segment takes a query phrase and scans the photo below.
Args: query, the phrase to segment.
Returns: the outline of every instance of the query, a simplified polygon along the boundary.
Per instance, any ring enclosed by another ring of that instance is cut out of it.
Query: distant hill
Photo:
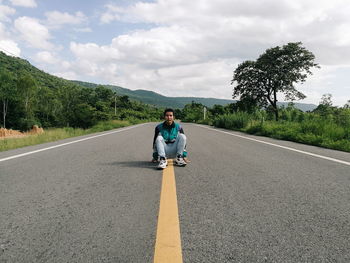
[[[6,55],[4,52],[0,51],[0,67],[8,70],[16,75],[22,72],[26,72],[33,76],[39,85],[48,87],[49,88],[54,88],[60,85],[71,86],[76,84],[68,80],[54,76],[43,71],[37,68],[32,65],[26,60],[16,57]]]
[[[212,98],[192,97],[167,97],[152,91],[145,90],[139,89],[141,90],[130,90],[119,86],[107,85],[102,85],[109,88],[115,91],[119,95],[126,95],[130,97],[130,99],[137,100],[160,107],[164,107],[183,108],[187,104],[191,103],[193,101],[197,103],[201,103],[207,107],[211,107],[216,104],[224,105],[235,102],[235,100],[221,99]],[[72,81],[79,85],[91,88],[95,88],[99,85],[91,83],[79,81]]]
[[[296,108],[297,108],[305,112],[307,111],[311,111],[315,109],[318,106],[314,104],[298,103],[294,102],[295,109]],[[288,102],[279,102],[277,103],[280,107],[281,106],[287,107],[288,106]]]
[[[199,103],[211,108],[214,104],[225,105],[235,102],[235,100],[229,99],[204,98],[200,97],[167,97],[152,91],[142,90],[132,90],[113,85],[102,85],[117,92],[118,95],[127,95],[130,99],[139,101],[160,107],[165,107],[182,108],[193,101]],[[93,83],[78,81],[73,81],[54,76],[43,71],[33,66],[27,61],[23,59],[6,55],[6,54],[0,51],[0,67],[4,68],[16,74],[24,71],[30,73],[36,80],[39,85],[54,88],[58,86],[72,86],[77,85],[95,89],[98,85]],[[304,111],[312,110],[318,106],[311,104],[295,103],[296,107]],[[289,103],[282,103],[279,105],[286,105]]]
[[[130,97],[130,99],[137,100],[160,107],[165,107],[182,108],[193,101],[197,103],[200,103],[208,107],[211,107],[216,104],[221,105],[225,105],[236,102],[236,100],[228,99],[205,98],[199,97],[168,97],[164,96],[152,91],[142,90],[130,90],[119,86],[109,85],[102,85],[116,91],[118,95],[126,95]],[[298,103],[294,103],[295,107],[303,111],[311,111],[317,107],[317,105],[311,104]],[[91,88],[95,88],[99,85],[91,83],[79,81],[72,81],[79,85]],[[287,107],[288,102],[279,102],[278,105]]]

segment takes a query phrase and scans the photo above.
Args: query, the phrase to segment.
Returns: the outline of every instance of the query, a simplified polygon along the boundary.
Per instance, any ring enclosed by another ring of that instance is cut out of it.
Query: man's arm
[[[184,132],[182,126],[180,124],[179,128],[179,132],[183,134],[184,134]]]
[[[156,139],[159,134],[160,131],[157,125],[155,128],[155,130],[154,137],[152,146],[154,149]]]

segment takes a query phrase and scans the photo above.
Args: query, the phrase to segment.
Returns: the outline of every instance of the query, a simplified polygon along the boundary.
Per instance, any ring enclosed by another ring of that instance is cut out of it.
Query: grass
[[[344,125],[340,125],[330,120],[316,119],[309,119],[298,122],[288,121],[263,121],[254,119],[253,116],[243,113],[220,116],[213,121],[214,126],[224,128],[246,132],[252,134],[265,136],[279,139],[286,140],[333,149],[350,152],[350,137],[349,133],[350,127]]]
[[[101,122],[94,126],[88,129],[72,128],[53,128],[45,130],[44,133],[40,134],[17,138],[5,138],[0,140],[0,152],[12,149],[33,145],[55,141],[72,137],[80,136],[98,132],[129,126],[135,124],[142,122],[138,120],[112,120],[110,121]]]

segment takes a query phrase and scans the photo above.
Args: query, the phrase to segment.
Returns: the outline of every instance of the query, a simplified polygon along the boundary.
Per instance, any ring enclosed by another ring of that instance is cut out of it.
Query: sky
[[[332,93],[333,105],[343,106],[350,98],[350,5],[347,0],[214,0],[164,0],[148,1],[118,0],[112,1],[98,0],[0,0],[0,49],[9,55],[21,57],[37,67],[51,74],[68,79],[115,85],[134,90],[139,89],[154,91],[166,96],[189,96],[231,99],[233,88],[231,82],[235,68],[245,60],[255,60],[268,48],[285,45],[290,42],[302,42],[304,47],[314,54],[321,68],[313,70],[314,74],[308,77],[305,83],[296,87],[308,97],[300,102],[318,104],[323,94]],[[278,99],[283,102],[283,95]]]

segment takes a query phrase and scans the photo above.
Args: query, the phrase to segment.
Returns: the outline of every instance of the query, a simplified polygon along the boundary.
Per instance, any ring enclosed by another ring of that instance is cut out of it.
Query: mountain
[[[17,75],[23,72],[26,72],[33,76],[39,85],[44,86],[50,88],[54,88],[58,86],[63,86],[61,85],[70,86],[75,85],[74,83],[68,80],[54,76],[43,71],[37,68],[32,65],[26,60],[16,57],[6,55],[4,52],[0,51],[0,69],[6,69],[11,72]]]
[[[208,107],[211,107],[216,104],[224,105],[235,102],[235,100],[223,99],[210,98],[194,97],[167,97],[152,91],[145,90],[139,89],[141,90],[130,90],[119,86],[107,85],[102,85],[111,89],[117,93],[117,95],[127,95],[130,99],[137,100],[160,107],[164,107],[183,108],[187,104],[191,103],[193,101],[197,103],[200,103]],[[72,81],[79,85],[91,88],[95,88],[99,85],[91,83],[79,81]]]
[[[152,91],[144,90],[130,90],[119,86],[111,85],[102,85],[115,91],[119,95],[127,95],[130,99],[139,101],[160,107],[182,108],[193,101],[199,103],[211,108],[214,104],[224,105],[235,102],[235,100],[229,99],[204,98],[200,97],[167,97]],[[16,74],[24,71],[30,73],[36,80],[39,85],[54,88],[58,86],[68,86],[68,87],[76,85],[82,86],[90,88],[95,88],[100,85],[93,83],[78,81],[67,80],[47,73],[33,66],[26,60],[16,57],[8,56],[4,53],[0,51],[0,67],[8,70]],[[295,103],[295,107],[296,107],[304,111],[310,111],[317,107],[317,106],[313,104]],[[288,103],[283,102],[278,104],[287,106]]]
[[[193,101],[197,103],[200,103],[208,107],[211,107],[216,104],[225,105],[236,102],[236,100],[224,99],[209,98],[195,97],[168,97],[164,96],[152,91],[142,90],[130,90],[119,86],[109,85],[102,85],[115,91],[119,95],[127,95],[130,99],[137,100],[141,101],[145,103],[155,105],[161,107],[165,107],[182,108]],[[312,104],[298,103],[294,103],[295,107],[303,111],[311,111],[317,107],[317,105]],[[95,88],[99,85],[91,83],[79,81],[72,81],[79,85],[91,88]],[[288,102],[278,102],[278,105],[286,107],[288,106]]]
[[[314,104],[298,103],[294,102],[294,107],[299,109],[305,112],[307,111],[311,111],[315,109],[318,106]],[[282,106],[287,107],[289,102],[278,102],[277,104],[280,106]]]

